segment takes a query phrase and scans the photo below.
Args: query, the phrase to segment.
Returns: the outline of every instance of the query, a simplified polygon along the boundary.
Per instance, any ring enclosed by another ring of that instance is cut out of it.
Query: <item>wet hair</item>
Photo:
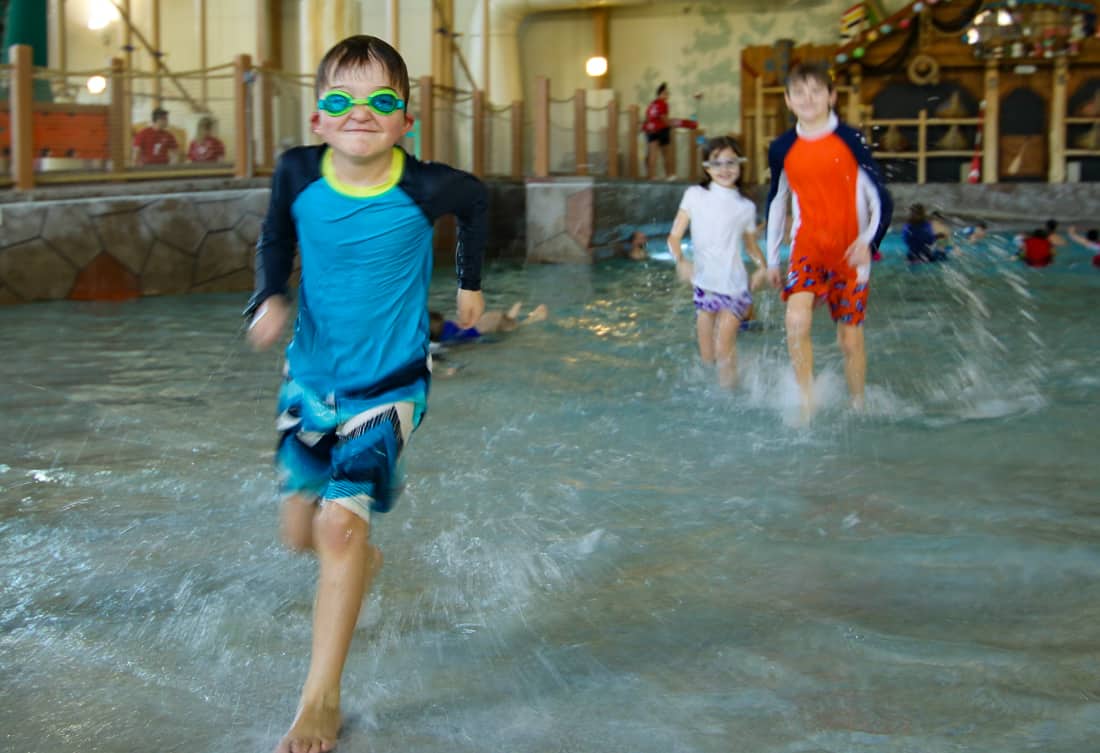
[[[1046,230],[1050,233],[1054,233],[1056,230],[1058,225],[1057,221],[1053,219],[1046,220],[1045,226]]]
[[[988,229],[987,223],[982,220],[977,220],[974,224],[974,228]]]
[[[831,92],[835,89],[832,76],[827,66],[821,63],[798,63],[789,70],[785,82],[785,89],[789,93],[792,85],[799,82],[814,81],[823,85]]]
[[[1041,239],[1047,239],[1049,236],[1049,231],[1045,228],[1037,228],[1032,231],[1031,237]]]
[[[338,73],[365,68],[372,64],[377,64],[382,70],[390,84],[407,103],[410,95],[410,85],[406,63],[398,52],[386,42],[376,37],[365,35],[356,35],[347,38],[338,43],[329,50],[322,59],[318,67],[315,79],[315,95],[318,99]]]
[[[1100,230],[1095,229],[1091,229],[1086,232],[1085,236],[1088,241],[1095,243],[1100,241]]]
[[[710,159],[711,156],[725,149],[731,149],[738,158],[743,158],[743,153],[736,140],[729,136],[720,136],[708,140],[704,146],[702,156],[704,162]],[[712,179],[705,169],[703,175],[700,185],[705,188],[709,188]],[[743,192],[742,182],[744,178],[744,171],[742,170],[734,184],[736,189]]]
[[[907,222],[910,224],[918,224],[926,221],[927,217],[924,205],[920,203],[915,203],[910,206]]]
[[[429,313],[429,337],[431,341],[438,342],[442,335],[445,320],[442,314],[437,311],[431,310]]]
[[[658,87],[656,91],[656,96],[660,97],[663,93],[667,91],[668,87],[666,82],[662,82]]]
[[[167,110],[159,107],[153,109],[151,115],[151,121],[154,122],[161,118],[167,118],[169,114]]]

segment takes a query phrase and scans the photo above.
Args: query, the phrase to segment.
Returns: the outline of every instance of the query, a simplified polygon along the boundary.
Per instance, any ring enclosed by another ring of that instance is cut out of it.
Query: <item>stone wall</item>
[[[193,182],[41,189],[31,194],[0,193],[0,304],[62,299],[116,300],[148,295],[251,290],[254,249],[269,196],[266,180]],[[591,263],[601,258],[601,251],[639,229],[651,235],[667,234],[686,184],[571,177],[521,181],[506,179],[487,181],[490,197],[490,235],[487,259],[553,263]],[[992,229],[1027,230],[1050,218],[1087,227],[1100,225],[1100,184],[1061,184],[1018,183],[987,186],[962,184],[890,185],[896,203],[895,226],[899,226],[913,201],[964,219],[986,219]],[[453,241],[438,227],[436,264],[443,269],[452,264]],[[759,188],[758,205],[762,207],[764,196]]]

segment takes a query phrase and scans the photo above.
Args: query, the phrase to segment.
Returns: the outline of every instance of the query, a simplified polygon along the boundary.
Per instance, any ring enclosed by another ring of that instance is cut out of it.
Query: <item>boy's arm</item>
[[[400,185],[417,204],[431,225],[442,215],[454,214],[457,221],[456,270],[460,290],[480,291],[482,268],[488,233],[488,200],[485,185],[473,175],[439,163],[417,161],[406,154],[406,169]]]
[[[768,151],[768,158],[771,177],[769,192],[765,207],[766,227],[766,261],[768,268],[778,270],[780,249],[786,226],[787,208],[790,201],[790,187],[784,172],[784,163],[786,154],[794,138],[789,134],[772,142]]]
[[[859,167],[858,188],[869,210],[866,226],[861,231],[859,240],[867,244],[872,250],[877,249],[888,231],[892,220],[893,200],[883,181],[880,168],[873,158],[862,134],[849,126],[843,124],[836,130],[852,152]]]
[[[272,181],[269,207],[262,225],[255,258],[255,288],[243,314],[250,319],[263,302],[273,295],[288,296],[288,283],[292,271],[297,240],[297,235],[291,211],[291,206],[297,194],[294,186],[298,183],[293,152],[289,152],[279,159]]]

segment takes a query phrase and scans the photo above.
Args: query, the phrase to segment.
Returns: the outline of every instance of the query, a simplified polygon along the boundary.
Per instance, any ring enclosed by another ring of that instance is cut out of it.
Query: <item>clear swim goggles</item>
[[[337,117],[347,114],[357,105],[364,105],[380,115],[390,115],[396,111],[405,109],[406,103],[393,89],[383,88],[375,91],[365,98],[355,98],[348,92],[341,90],[333,90],[328,92],[318,100],[317,108],[333,117]]]
[[[732,160],[707,160],[702,163],[704,167],[713,169],[730,168],[737,166],[743,163],[747,162],[747,158],[739,157]]]

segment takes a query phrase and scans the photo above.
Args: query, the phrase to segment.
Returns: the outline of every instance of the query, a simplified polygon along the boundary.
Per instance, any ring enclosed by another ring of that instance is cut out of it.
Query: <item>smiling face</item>
[[[727,189],[731,189],[736,186],[741,173],[740,158],[732,148],[724,147],[708,155],[705,168],[713,183]]]
[[[388,115],[382,114],[364,104],[357,104],[344,114],[336,116],[317,110],[312,117],[313,131],[332,148],[335,158],[361,164],[383,156],[388,157],[392,148],[411,128],[413,121],[404,109],[396,110]],[[329,91],[340,90],[357,99],[364,99],[381,89],[397,89],[379,62],[371,61],[357,66],[343,66],[331,72],[320,92],[320,97]]]
[[[825,125],[836,100],[836,91],[816,77],[807,76],[794,79],[788,84],[785,96],[787,106],[805,128],[812,130]]]

